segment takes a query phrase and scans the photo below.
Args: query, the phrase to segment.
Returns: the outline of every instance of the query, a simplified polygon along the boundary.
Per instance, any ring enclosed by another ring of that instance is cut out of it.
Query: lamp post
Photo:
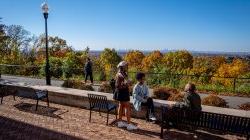
[[[46,77],[46,85],[51,85],[50,72],[49,68],[50,68],[49,64],[49,60],[48,47],[48,39],[47,26],[48,12],[49,10],[48,5],[47,3],[43,3],[41,6],[43,13],[45,21],[45,36],[46,40],[45,38],[46,42],[46,65],[45,69]]]

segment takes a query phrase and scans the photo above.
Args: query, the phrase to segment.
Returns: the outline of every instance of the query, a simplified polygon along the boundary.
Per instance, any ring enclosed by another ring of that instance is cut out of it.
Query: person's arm
[[[142,96],[141,95],[140,97],[139,90],[136,85],[133,89],[133,95],[135,99],[141,102],[144,102],[144,100]]]
[[[128,86],[127,83],[124,82],[124,78],[120,76],[117,74],[116,79],[116,83],[115,84],[116,88],[120,89],[124,89],[129,87]]]
[[[90,63],[90,71],[92,71],[93,67],[93,63],[91,61]]]
[[[184,104],[183,104],[185,108],[191,108],[191,98],[190,94],[185,94],[184,99]]]
[[[147,85],[145,85],[146,88],[145,93],[146,91],[146,96],[147,98],[150,97],[149,93],[149,89]]]
[[[183,99],[183,102],[178,102],[173,105],[174,109],[175,107],[178,108],[189,108],[190,106],[190,101],[189,96],[186,92]]]

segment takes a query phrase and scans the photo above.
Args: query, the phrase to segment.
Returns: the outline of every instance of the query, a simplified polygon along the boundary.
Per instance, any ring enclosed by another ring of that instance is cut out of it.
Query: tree
[[[110,70],[114,71],[116,68],[116,67],[118,64],[122,59],[118,54],[115,49],[113,49],[105,48],[100,55],[100,60],[102,64],[102,65],[104,68],[107,75],[112,71]]]
[[[72,50],[72,48],[68,45],[67,44],[66,40],[63,39],[57,36],[54,37],[50,36],[48,38],[49,47],[48,45],[49,49],[49,52],[50,56],[55,57],[63,58],[66,57],[67,53],[71,52]],[[45,42],[46,42],[45,37],[44,35],[40,35],[39,37],[38,46],[39,46],[38,53],[39,57],[44,58],[45,58],[45,47],[46,49]]]
[[[10,46],[12,51],[16,49],[19,49],[20,50],[28,46],[30,41],[31,41],[30,33],[21,26],[19,25],[9,25],[11,26],[6,26],[6,35],[9,39],[8,42]]]
[[[68,78],[74,75],[83,75],[83,71],[84,65],[86,61],[87,56],[85,55],[80,54],[82,53],[73,52],[69,52],[63,62],[64,73],[64,77],[67,78]]]
[[[225,57],[221,56],[210,57],[202,56],[197,56],[199,57],[194,57],[193,62],[193,68],[191,73],[197,75],[197,76],[204,75],[213,75],[222,64],[226,63],[226,61]]]
[[[162,63],[163,54],[159,51],[154,51],[152,52],[148,55],[145,57],[144,58],[142,62],[143,69],[146,71],[149,71],[153,69],[154,68],[155,68],[159,67]]]
[[[243,75],[250,71],[248,71],[249,67],[248,63],[240,59],[234,59],[232,63],[223,64],[220,66],[215,74],[215,78],[212,79],[226,86],[230,86],[234,83],[232,83],[232,79],[228,79],[230,78],[237,78]],[[225,79],[226,77],[227,79]]]
[[[181,74],[184,70],[189,69],[191,69],[193,66],[193,57],[188,51],[182,50],[181,51],[171,52],[165,54],[163,60],[163,61],[165,65],[166,66],[172,70],[176,72],[181,72]]]
[[[0,57],[3,58],[6,54],[6,45],[7,47],[6,43],[7,37],[5,33],[5,28],[6,26],[4,24],[0,24]],[[0,18],[0,23],[1,23],[1,19],[3,18]],[[1,62],[2,60],[1,58],[0,62],[3,63]]]
[[[193,62],[193,67],[189,72],[189,74],[194,75],[198,78],[199,81],[203,83],[207,83],[210,82],[211,79],[214,74],[220,66],[222,64],[226,62],[225,58],[221,56],[210,57],[204,56],[196,56],[198,57],[194,57]]]
[[[127,63],[128,61],[129,67],[135,68],[136,70],[140,70],[142,67],[142,63],[143,59],[145,56],[141,51],[137,50],[131,50],[133,51],[129,51],[124,57],[124,59]]]

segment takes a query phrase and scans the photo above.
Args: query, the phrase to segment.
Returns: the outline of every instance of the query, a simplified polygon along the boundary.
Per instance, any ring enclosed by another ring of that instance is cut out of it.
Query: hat
[[[127,66],[129,64],[125,61],[121,61],[117,66],[117,68]]]

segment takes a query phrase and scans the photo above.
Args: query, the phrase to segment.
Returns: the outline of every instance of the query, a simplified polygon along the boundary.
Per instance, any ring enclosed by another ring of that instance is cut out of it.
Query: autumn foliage
[[[129,67],[130,67],[134,68],[138,70],[141,70],[143,66],[142,63],[143,60],[145,56],[142,52],[137,50],[132,50],[134,51],[129,51],[124,57],[124,59],[127,63],[128,61]]]
[[[144,58],[142,61],[143,70],[148,71],[153,68],[158,67],[161,65],[162,65],[163,54],[159,51],[154,51],[145,57]]]
[[[236,59],[231,63],[225,63],[220,66],[217,70],[213,79],[214,81],[222,84],[226,86],[229,86],[233,84],[233,83],[232,79],[224,79],[224,77],[233,78],[238,78],[242,75],[248,72],[249,66],[250,65],[240,59]],[[220,78],[221,77],[223,78]]]

